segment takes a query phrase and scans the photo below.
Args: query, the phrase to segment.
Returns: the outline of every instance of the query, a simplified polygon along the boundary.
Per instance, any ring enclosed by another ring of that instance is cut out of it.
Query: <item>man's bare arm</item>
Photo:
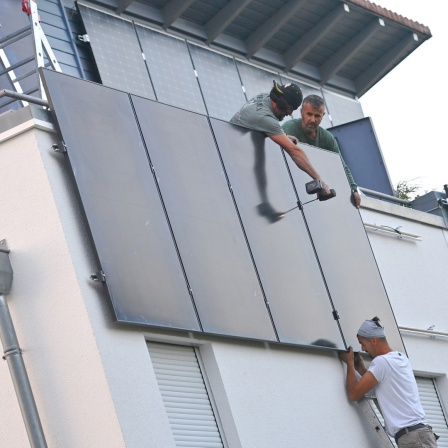
[[[319,174],[313,166],[307,156],[305,152],[291,141],[286,134],[278,134],[280,135],[269,136],[273,141],[282,147],[301,170],[305,172],[314,179],[318,179],[323,180]],[[325,195],[331,194],[328,187],[324,182],[325,188]]]
[[[347,369],[346,386],[348,397],[351,401],[356,401],[360,399],[378,383],[376,379],[372,373],[365,369],[364,363],[358,359],[362,359],[359,353],[356,354],[356,369],[355,371],[355,356],[352,347],[350,347],[348,352],[343,352],[339,353],[339,358],[347,364]],[[357,369],[360,374],[364,370],[362,376],[359,380],[356,374]]]

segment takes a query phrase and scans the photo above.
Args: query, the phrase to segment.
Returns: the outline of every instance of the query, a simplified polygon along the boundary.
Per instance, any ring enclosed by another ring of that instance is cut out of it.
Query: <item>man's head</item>
[[[277,84],[274,79],[274,85],[270,93],[270,97],[274,103],[274,112],[276,116],[279,121],[283,120],[285,116],[290,115],[299,107],[302,102],[303,96],[302,92],[299,86],[295,84],[291,83],[286,84],[282,85]]]
[[[324,99],[317,95],[309,95],[304,98],[301,109],[302,127],[303,131],[307,134],[313,137],[323,118],[325,114],[325,104]]]
[[[379,355],[389,352],[390,348],[386,340],[384,328],[380,325],[378,316],[373,318],[374,319],[364,321],[360,327],[357,334],[358,341],[361,345],[361,349],[369,354],[373,358]]]

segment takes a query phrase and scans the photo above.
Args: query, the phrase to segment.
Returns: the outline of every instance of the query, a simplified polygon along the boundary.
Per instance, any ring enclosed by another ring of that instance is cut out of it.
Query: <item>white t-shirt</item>
[[[368,369],[374,376],[378,382],[375,388],[375,394],[380,406],[385,422],[386,430],[390,436],[394,436],[400,429],[422,423],[426,424],[426,420],[424,411],[420,401],[417,385],[409,360],[403,353],[394,351],[389,353],[375,357]]]

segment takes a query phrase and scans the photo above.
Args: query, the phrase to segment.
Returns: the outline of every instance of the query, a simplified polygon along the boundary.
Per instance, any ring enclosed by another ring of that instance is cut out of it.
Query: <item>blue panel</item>
[[[212,333],[268,340],[277,340],[234,205],[210,129],[207,117],[139,98],[133,98],[135,109],[155,172],[163,199],[204,331]]]
[[[140,26],[135,26],[145,55],[147,64],[157,97],[158,101],[195,112],[206,114],[206,111],[203,98],[200,90],[186,42]]]
[[[189,44],[191,54],[195,68],[198,74],[198,79],[208,112],[209,116],[229,121],[235,113],[246,101],[242,88],[241,82],[233,59],[202,48],[195,45]]]
[[[350,169],[359,186],[372,190],[393,196],[393,189],[375,132],[370,118],[365,118],[356,121],[328,129],[337,139],[343,157]]]
[[[327,184],[337,192],[337,196],[324,202],[314,201],[304,205],[304,213],[310,232],[334,306],[339,314],[341,327],[348,345],[359,346],[356,336],[359,325],[366,319],[378,316],[386,328],[390,344],[398,350],[404,349],[400,334],[365,230],[359,212],[351,203],[351,191],[340,158],[338,154],[302,144],[303,148],[313,164]],[[315,198],[306,194],[304,185],[309,179],[305,173],[295,168],[294,164],[288,160],[297,190],[303,203]]]
[[[342,339],[336,323],[333,318],[331,305],[302,216],[298,208],[284,215],[283,213],[297,205],[297,198],[280,147],[259,133],[235,126],[231,124],[212,119],[212,126],[245,230],[266,297],[271,311],[280,341],[308,345],[324,345],[343,348]]]
[[[194,330],[201,330],[198,321],[152,172],[134,115],[129,96],[122,92],[47,70],[43,70],[47,93],[63,137],[100,262],[103,269],[117,320],[133,323]]]

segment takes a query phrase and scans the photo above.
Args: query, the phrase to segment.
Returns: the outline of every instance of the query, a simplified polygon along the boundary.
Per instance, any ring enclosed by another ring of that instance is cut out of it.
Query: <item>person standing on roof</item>
[[[325,103],[323,98],[317,95],[309,95],[302,101],[301,112],[301,118],[297,119],[292,119],[284,123],[282,127],[286,134],[296,137],[299,141],[313,146],[331,151],[340,154],[340,150],[337,142],[334,136],[328,131],[320,126],[325,113]],[[361,197],[358,192],[358,188],[350,170],[341,156],[343,166],[352,191],[353,204],[359,209],[361,202]]]
[[[398,448],[437,448],[437,437],[427,423],[424,411],[420,401],[417,385],[409,360],[404,353],[395,351],[390,347],[386,338],[384,328],[380,325],[378,316],[364,321],[358,331],[357,337],[363,351],[367,352],[373,359],[367,370],[360,353],[354,354],[352,346],[348,352],[339,353],[339,358],[347,364],[346,387],[349,399],[355,401],[360,399],[373,388],[385,422],[386,433],[395,438]],[[359,380],[356,371],[362,376]]]
[[[295,84],[291,83],[280,85],[274,81],[273,87],[269,93],[261,93],[250,100],[231,118],[230,122],[240,126],[264,133],[272,140],[283,148],[299,168],[308,174],[311,178],[322,181],[324,189],[318,196],[324,196],[331,195],[329,187],[323,182],[321,177],[308,158],[304,150],[294,143],[297,139],[288,137],[285,133],[280,123],[287,115],[291,115],[302,103],[303,95],[300,87]]]

